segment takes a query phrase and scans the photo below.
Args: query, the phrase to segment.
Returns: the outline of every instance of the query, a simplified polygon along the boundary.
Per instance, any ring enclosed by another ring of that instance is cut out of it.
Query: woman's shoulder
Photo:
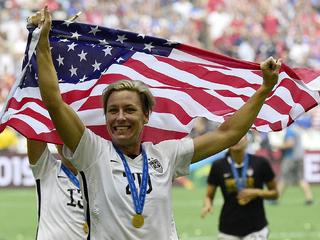
[[[90,137],[88,138],[93,138],[99,141],[104,142],[107,144],[112,144],[112,142],[108,139],[94,131],[89,128],[86,127],[84,131],[83,136]]]

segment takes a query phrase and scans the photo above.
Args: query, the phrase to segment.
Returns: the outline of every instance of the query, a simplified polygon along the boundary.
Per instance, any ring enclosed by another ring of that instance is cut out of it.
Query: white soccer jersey
[[[85,220],[82,196],[80,191],[70,180],[61,168],[61,161],[54,157],[47,147],[35,165],[30,165],[31,168],[36,181],[38,200],[38,219],[37,240],[64,240],[87,239],[87,233],[85,233]]]
[[[82,137],[72,158],[75,166],[80,170],[83,183],[83,193],[88,199],[87,206],[89,207],[90,231],[91,240],[149,240],[147,239],[165,240],[172,239],[175,232],[172,216],[172,207],[171,203],[172,193],[172,181],[176,173],[187,175],[193,154],[193,141],[189,139],[164,141],[159,144],[142,143],[148,158],[149,174],[149,178],[145,203],[142,215],[144,216],[144,225],[140,228],[135,228],[131,223],[132,216],[136,213],[134,207],[133,201],[122,161],[113,147],[112,143],[96,135],[87,128]],[[141,154],[134,159],[125,156],[130,167],[136,186],[139,192],[142,175],[142,166],[143,162]]]

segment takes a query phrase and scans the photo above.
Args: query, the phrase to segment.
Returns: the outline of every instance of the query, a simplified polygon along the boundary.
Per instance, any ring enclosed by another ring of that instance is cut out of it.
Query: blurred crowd
[[[274,56],[278,58],[282,58],[283,62],[292,67],[299,66],[320,69],[320,0],[270,0],[266,1],[254,0],[73,0],[69,1],[59,0],[0,0],[0,109],[13,83],[19,75],[27,37],[26,18],[31,14],[46,4],[54,14],[53,19],[67,19],[80,11],[82,12],[78,21],[114,28],[119,28],[165,38],[188,44],[226,55],[245,60],[259,62],[269,56]],[[320,123],[320,116],[319,111],[313,111],[312,117],[314,126],[319,127]]]

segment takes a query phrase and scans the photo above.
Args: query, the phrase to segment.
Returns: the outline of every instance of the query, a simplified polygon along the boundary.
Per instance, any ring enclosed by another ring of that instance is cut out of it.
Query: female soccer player
[[[96,135],[86,127],[76,114],[62,99],[60,92],[56,73],[51,55],[48,37],[51,25],[51,15],[46,7],[41,12],[41,19],[35,24],[42,28],[40,38],[37,47],[37,59],[39,79],[39,86],[42,99],[61,138],[67,147],[71,150],[74,166],[80,171],[84,184],[83,193],[87,201],[90,232],[92,239],[129,239],[133,240],[146,239],[169,240],[171,236],[172,205],[171,201],[172,179],[175,172],[186,173],[190,164],[210,156],[235,144],[245,135],[256,117],[266,98],[277,82],[281,62],[270,58],[263,62],[261,66],[264,81],[262,85],[243,107],[217,129],[204,135],[191,139],[174,140],[164,141],[155,145],[149,142],[142,143],[141,136],[144,126],[148,122],[154,103],[154,99],[148,88],[141,81],[124,80],[110,85],[103,93],[103,100],[107,129],[112,141],[106,140]]]

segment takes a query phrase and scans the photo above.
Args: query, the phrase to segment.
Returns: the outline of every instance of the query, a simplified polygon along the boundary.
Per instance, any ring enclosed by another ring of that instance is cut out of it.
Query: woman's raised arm
[[[83,134],[85,127],[84,125],[73,109],[64,102],[61,96],[56,71],[52,59],[49,40],[49,34],[51,26],[51,16],[46,6],[42,11],[31,18],[32,23],[41,27],[40,39],[37,46],[36,51],[38,70],[39,86],[43,102],[47,108],[56,129],[65,145],[73,152],[74,152]]]
[[[192,161],[193,163],[211,156],[235,144],[247,133],[257,116],[265,100],[274,87],[278,80],[279,71],[281,66],[281,60],[276,61],[271,57],[260,64],[263,75],[263,83],[259,89],[255,93],[244,105],[227,120],[219,126],[219,128],[201,136],[194,138],[194,155]]]

